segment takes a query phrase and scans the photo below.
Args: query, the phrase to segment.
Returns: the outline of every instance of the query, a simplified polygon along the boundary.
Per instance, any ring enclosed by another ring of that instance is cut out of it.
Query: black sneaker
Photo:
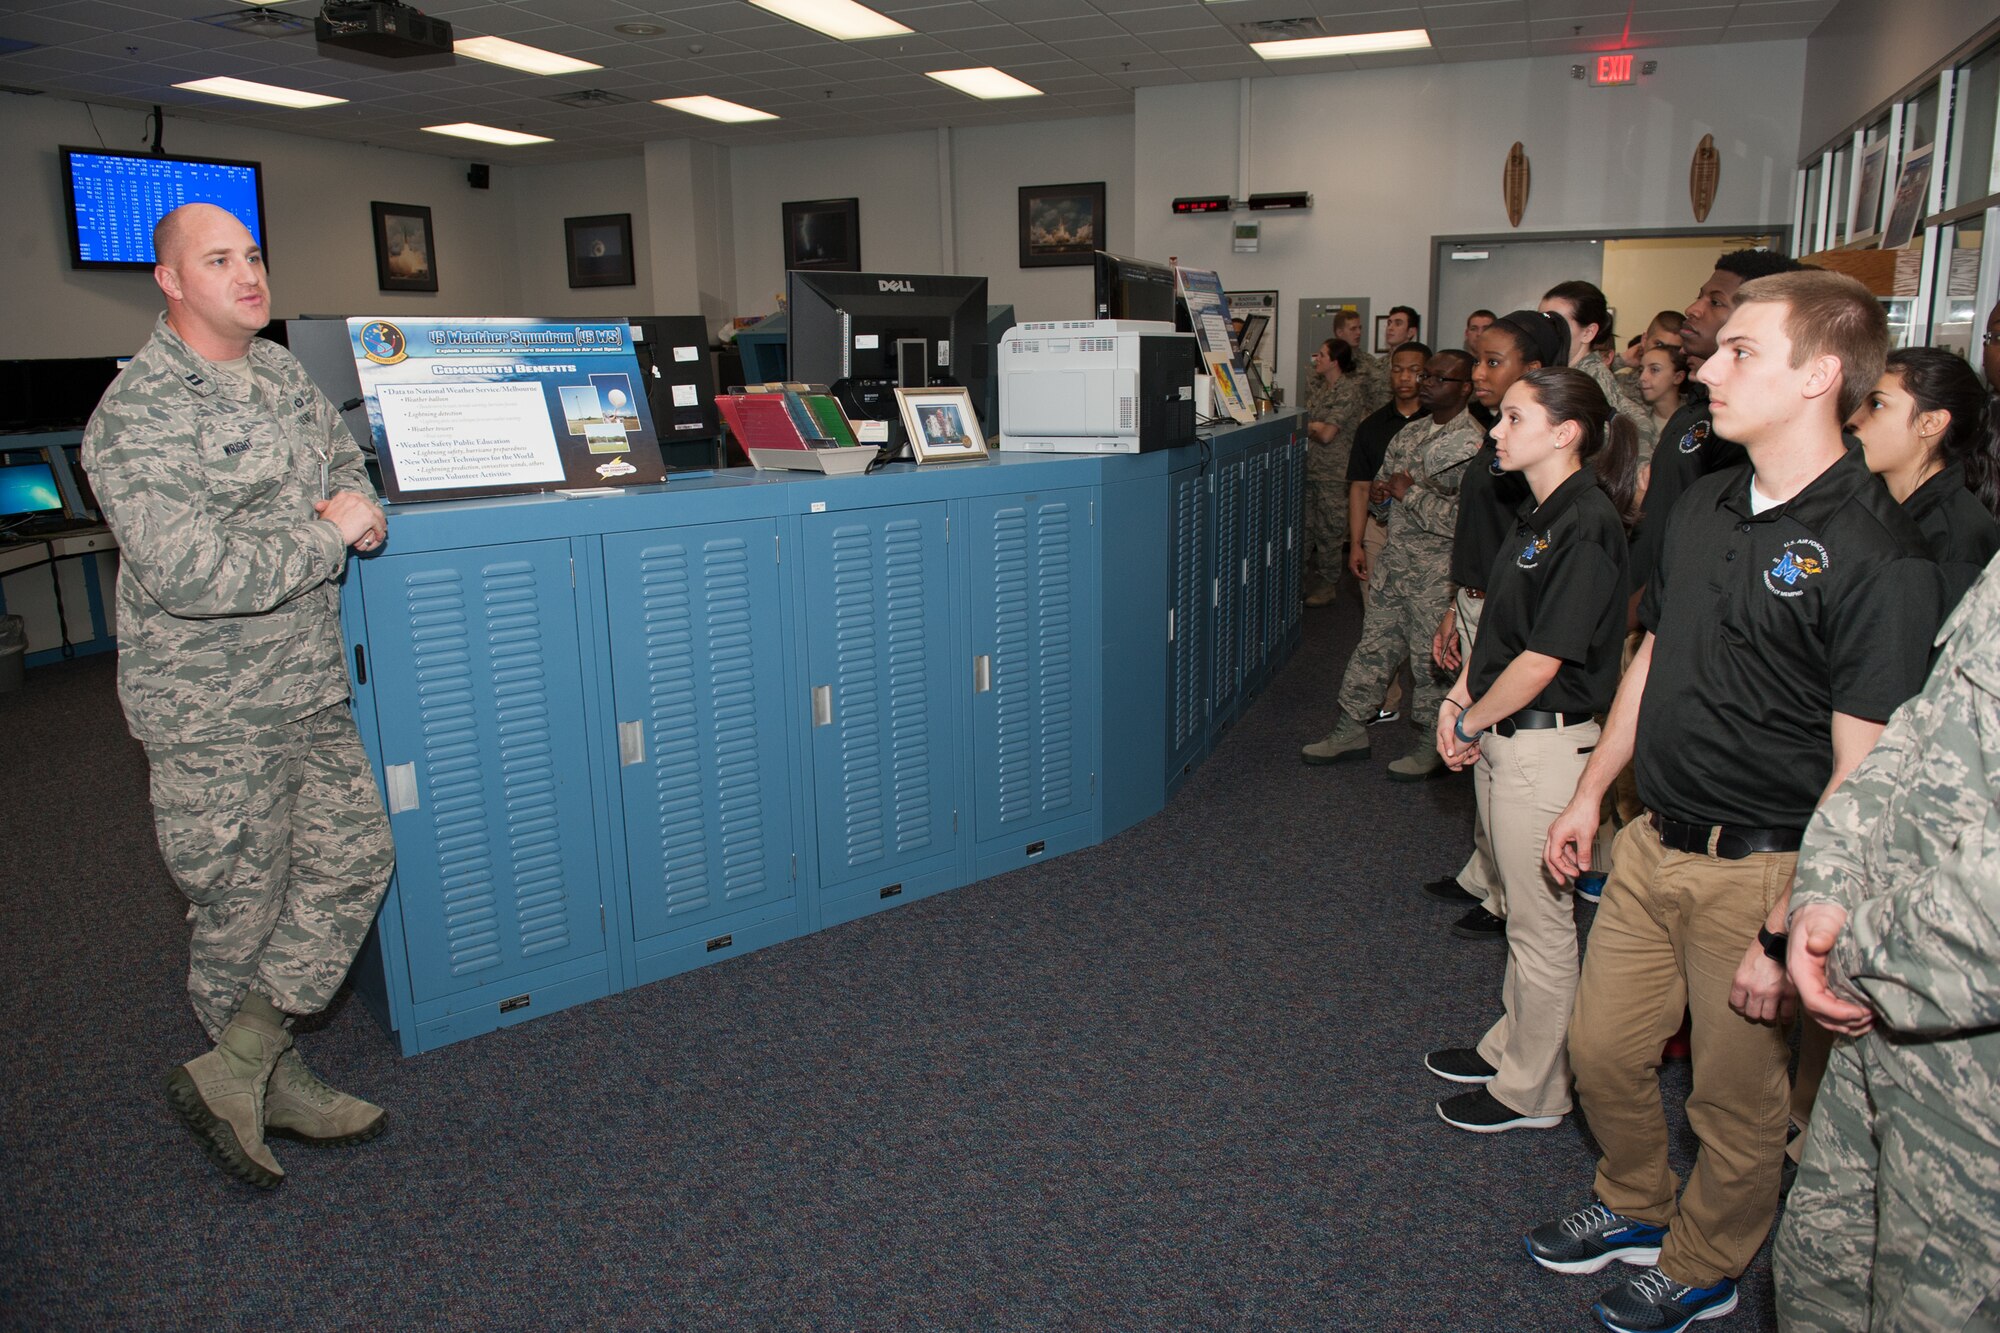
[[[1425,1068],[1439,1077],[1458,1083],[1487,1083],[1495,1077],[1497,1070],[1480,1056],[1475,1048],[1448,1048],[1431,1052],[1425,1058]]]
[[[1618,1215],[1596,1201],[1568,1216],[1540,1225],[1523,1238],[1529,1257],[1545,1269],[1564,1274],[1596,1273],[1617,1260],[1639,1267],[1656,1264],[1667,1228]]]
[[[1497,1133],[1520,1129],[1551,1129],[1561,1125],[1564,1116],[1529,1116],[1514,1110],[1498,1100],[1486,1088],[1482,1088],[1445,1099],[1437,1103],[1438,1114],[1448,1125],[1474,1133]]]
[[[1446,876],[1439,879],[1427,882],[1422,887],[1424,893],[1442,901],[1453,903],[1476,903],[1480,901],[1477,897],[1462,887],[1455,876]]]
[[[1655,1267],[1650,1267],[1601,1295],[1592,1312],[1612,1333],[1680,1333],[1695,1322],[1718,1318],[1735,1311],[1738,1301],[1735,1281],[1726,1278],[1706,1287],[1694,1287],[1675,1281]]]
[[[1368,725],[1376,725],[1398,721],[1402,715],[1399,710],[1382,708],[1378,708],[1377,714],[1369,721]]]
[[[1482,906],[1473,906],[1449,928],[1454,935],[1469,939],[1505,942],[1506,920],[1489,912]]]

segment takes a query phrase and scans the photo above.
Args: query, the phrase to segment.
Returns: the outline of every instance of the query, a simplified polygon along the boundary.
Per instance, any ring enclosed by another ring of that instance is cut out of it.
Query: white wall
[[[2000,7],[1987,0],[1842,0],[1807,39],[1806,77],[1797,156],[1816,154],[1833,137],[1842,134],[2000,16]]]
[[[1703,134],[1713,132],[1722,158],[1720,187],[1706,226],[1752,226],[1787,220],[1802,93],[1804,41],[1649,50],[1661,69],[1632,88],[1600,89],[1570,78],[1571,57],[1552,57],[1251,80],[1249,187],[1253,192],[1307,189],[1316,203],[1307,214],[1265,214],[1259,254],[1232,255],[1226,219],[1170,215],[1173,196],[1235,192],[1240,93],[1238,83],[1140,89],[1136,105],[1136,254],[1218,270],[1231,289],[1277,289],[1281,308],[1280,383],[1290,380],[1296,303],[1299,297],[1366,294],[1380,312],[1396,302],[1426,308],[1433,234],[1509,234],[1501,183],[1508,148],[1518,138],[1530,159],[1532,186],[1519,234],[1696,226],[1687,192],[1690,160]]]
[[[958,272],[988,275],[990,303],[1013,304],[1020,321],[1089,318],[1093,293],[1093,267],[1021,268],[1019,264],[1019,187],[1103,180],[1106,185],[1107,239],[1100,247],[1128,254],[1134,238],[1133,167],[1133,120],[1129,115],[957,130],[952,132],[953,215]]]
[[[785,287],[782,233],[783,202],[858,197],[863,271],[944,272],[939,200],[939,164],[934,133],[915,133],[742,148],[730,152],[730,192],[734,220],[735,314],[771,314]]]
[[[513,200],[514,255],[518,263],[518,313],[553,317],[652,314],[651,240],[645,225],[647,203],[644,158],[634,157],[508,169],[507,189]],[[572,289],[568,284],[564,218],[620,213],[632,215],[635,286]]]
[[[466,182],[467,161],[211,124],[168,116],[164,141],[170,152],[260,161],[263,165],[274,316],[351,313],[480,315],[516,312],[521,306],[522,273],[551,261],[565,286],[559,245],[550,261],[517,253],[507,169],[495,166],[489,191],[473,191]],[[142,148],[142,113],[40,97],[0,94],[0,180],[8,193],[0,214],[0,290],[13,317],[0,324],[0,358],[127,355],[144,342],[163,301],[148,273],[79,271],[68,267],[66,216],[59,176],[58,145],[98,145],[127,150]],[[437,294],[383,293],[378,291],[371,235],[370,200],[426,205],[432,209],[440,289]]]

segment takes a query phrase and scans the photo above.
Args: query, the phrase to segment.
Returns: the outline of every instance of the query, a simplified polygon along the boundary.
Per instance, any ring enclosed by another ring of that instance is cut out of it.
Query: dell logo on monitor
[[[913,283],[906,279],[879,279],[878,284],[880,292],[900,292],[914,294],[916,290]]]

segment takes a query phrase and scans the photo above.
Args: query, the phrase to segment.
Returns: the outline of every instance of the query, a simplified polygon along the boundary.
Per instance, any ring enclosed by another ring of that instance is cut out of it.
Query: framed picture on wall
[[[636,286],[630,213],[564,218],[565,241],[569,286],[573,288]]]
[[[782,204],[785,266],[786,270],[860,271],[858,198],[810,201],[789,201]]]
[[[435,292],[439,291],[431,208],[424,206],[373,201],[370,206],[379,290],[409,292]]]
[[[1105,248],[1105,182],[1019,187],[1019,264],[1022,268],[1090,265],[1094,251]]]
[[[1386,354],[1391,350],[1387,343],[1387,327],[1390,316],[1385,314],[1375,316],[1373,323],[1372,351],[1376,354]]]

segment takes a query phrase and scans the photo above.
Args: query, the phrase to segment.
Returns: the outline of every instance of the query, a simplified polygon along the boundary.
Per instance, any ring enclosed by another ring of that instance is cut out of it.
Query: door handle
[[[415,775],[415,763],[385,765],[387,811],[392,815],[419,808],[420,803]]]
[[[832,720],[831,688],[829,684],[812,687],[811,700],[812,724],[815,728],[829,725]]]
[[[620,766],[629,766],[643,762],[645,757],[645,745],[642,721],[630,721],[618,723],[618,734]]]
[[[974,693],[988,692],[992,687],[991,670],[991,658],[987,653],[975,656],[973,663]]]

